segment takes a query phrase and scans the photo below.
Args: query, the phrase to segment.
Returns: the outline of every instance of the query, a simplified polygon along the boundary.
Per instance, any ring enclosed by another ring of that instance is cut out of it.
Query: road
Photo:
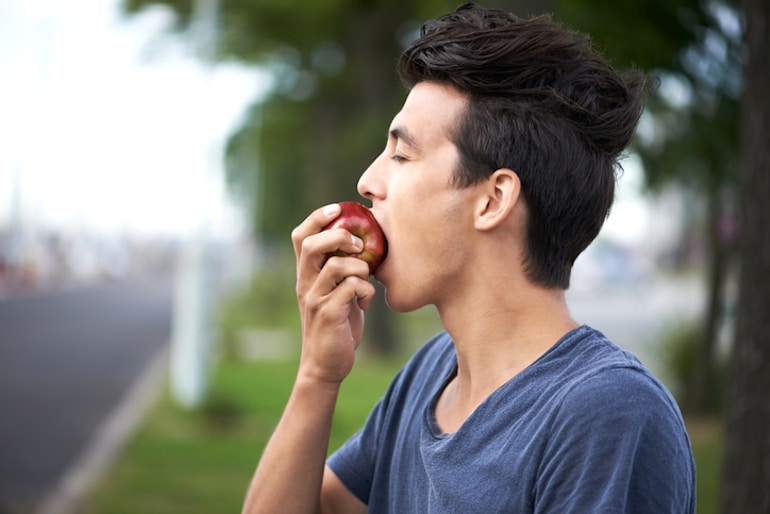
[[[172,280],[153,278],[126,282],[104,284],[71,291],[0,298],[0,514],[31,512],[88,444],[94,434],[148,363],[169,340],[172,304]]]

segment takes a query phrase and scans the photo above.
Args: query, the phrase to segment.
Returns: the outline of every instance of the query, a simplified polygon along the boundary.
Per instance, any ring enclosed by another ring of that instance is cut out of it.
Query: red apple
[[[370,275],[374,273],[383,260],[387,252],[387,241],[378,223],[369,209],[360,203],[352,201],[339,202],[341,209],[340,215],[323,229],[341,228],[360,238],[364,244],[364,248],[360,253],[352,254],[339,251],[333,255],[346,256],[355,256],[365,261],[369,266]]]

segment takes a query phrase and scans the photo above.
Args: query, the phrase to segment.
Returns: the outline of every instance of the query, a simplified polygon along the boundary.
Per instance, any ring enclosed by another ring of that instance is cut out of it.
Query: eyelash
[[[406,161],[406,158],[398,154],[393,154],[395,155],[391,156],[391,159],[396,162],[402,162]]]

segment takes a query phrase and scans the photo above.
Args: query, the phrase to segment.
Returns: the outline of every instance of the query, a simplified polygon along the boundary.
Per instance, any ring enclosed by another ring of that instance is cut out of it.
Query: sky
[[[0,229],[14,222],[33,232],[42,228],[153,235],[185,235],[198,229],[202,223],[223,231],[243,229],[242,217],[227,195],[219,157],[222,145],[249,104],[265,92],[270,80],[258,71],[232,65],[207,65],[194,57],[189,40],[167,34],[171,13],[159,7],[128,18],[119,12],[119,0],[0,0]],[[621,242],[636,243],[650,230],[649,204],[638,195],[642,175],[634,159],[626,161],[617,201],[602,233]]]
[[[195,230],[203,223],[233,227],[242,222],[224,187],[218,151],[250,102],[264,92],[267,83],[264,74],[233,65],[207,65],[194,57],[189,40],[171,36],[165,30],[172,17],[159,7],[132,18],[120,14],[118,0],[1,0],[0,5],[0,227],[18,219],[28,229],[57,228],[88,231],[175,235]]]

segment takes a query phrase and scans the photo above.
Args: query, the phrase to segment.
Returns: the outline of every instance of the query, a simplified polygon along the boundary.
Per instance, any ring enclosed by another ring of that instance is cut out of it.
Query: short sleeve
[[[695,470],[689,442],[678,408],[668,392],[653,378],[632,367],[618,367],[603,370],[567,390],[554,412],[538,476],[534,502],[538,513],[662,513],[678,514],[695,512]]]
[[[378,438],[382,425],[385,397],[375,405],[363,427],[350,438],[327,459],[327,464],[354,495],[365,504],[369,504],[369,498],[374,477],[374,470],[377,458]]]
[[[408,465],[419,445],[419,420],[440,386],[453,369],[456,361],[452,342],[447,333],[442,332],[422,346],[394,377],[386,392],[370,413],[363,427],[330,456],[327,462],[329,466],[352,493],[371,508],[374,504],[391,501],[390,492],[391,480],[412,480],[413,468],[401,468]]]

